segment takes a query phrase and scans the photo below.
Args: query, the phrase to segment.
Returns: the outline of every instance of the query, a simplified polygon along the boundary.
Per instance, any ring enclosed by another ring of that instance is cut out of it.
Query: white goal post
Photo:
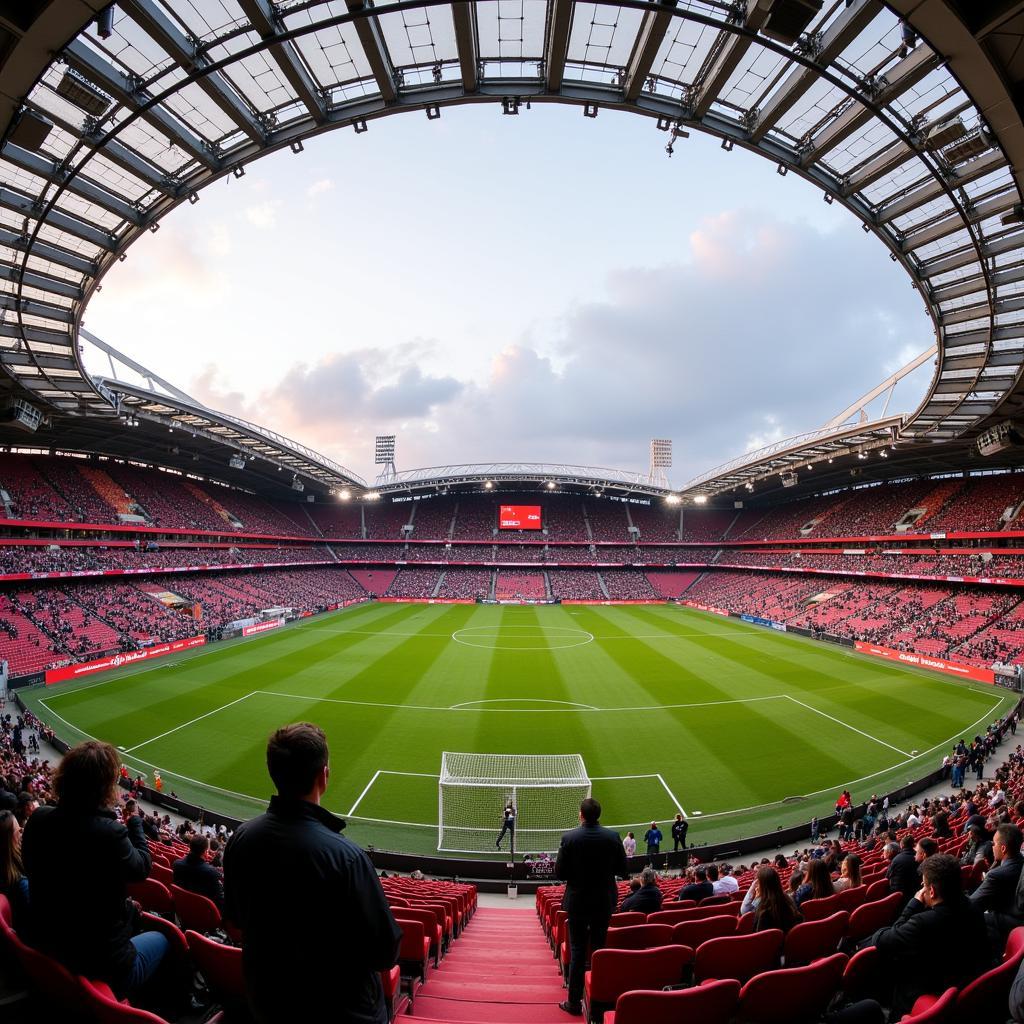
[[[438,851],[472,853],[497,852],[496,842],[502,829],[505,808],[510,802],[515,810],[514,850],[524,852],[552,852],[557,850],[562,833],[577,825],[580,802],[591,795],[591,782],[580,754],[537,755],[443,752],[439,782]],[[511,851],[513,837],[505,835],[500,849]]]

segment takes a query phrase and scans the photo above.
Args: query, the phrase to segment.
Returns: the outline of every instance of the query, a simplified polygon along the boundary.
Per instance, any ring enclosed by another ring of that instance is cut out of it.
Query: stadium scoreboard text
[[[541,505],[500,505],[499,525],[501,529],[530,530],[538,530],[542,529]]]

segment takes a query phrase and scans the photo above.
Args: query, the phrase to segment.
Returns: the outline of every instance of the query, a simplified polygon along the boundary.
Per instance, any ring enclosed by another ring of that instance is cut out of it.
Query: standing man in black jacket
[[[617,904],[616,876],[626,876],[628,869],[624,850],[618,833],[599,825],[601,807],[598,801],[588,797],[580,805],[580,827],[563,834],[556,862],[556,876],[567,883],[562,908],[566,911],[570,950],[568,998],[559,1005],[562,1010],[576,1016],[581,1015],[584,977],[588,949],[595,951],[604,945],[610,918]]]
[[[278,791],[266,813],[239,826],[224,852],[226,917],[243,931],[243,962],[249,1006],[259,1024],[328,1019],[337,1024],[387,1024],[388,1013],[378,972],[395,964],[401,935],[372,864],[361,849],[340,835],[346,823],[320,806],[329,779],[329,752],[323,731],[315,725],[303,723],[282,727],[270,737],[267,750],[268,771]]]

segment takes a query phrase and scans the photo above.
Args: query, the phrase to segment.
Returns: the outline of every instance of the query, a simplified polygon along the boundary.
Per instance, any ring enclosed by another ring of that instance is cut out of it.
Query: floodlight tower
[[[672,468],[672,439],[650,439],[650,454],[649,481],[652,486],[669,487],[669,482],[665,470]]]
[[[395,464],[396,435],[377,435],[375,442],[375,464],[383,467],[375,480],[378,486],[388,483],[395,479],[397,472]]]

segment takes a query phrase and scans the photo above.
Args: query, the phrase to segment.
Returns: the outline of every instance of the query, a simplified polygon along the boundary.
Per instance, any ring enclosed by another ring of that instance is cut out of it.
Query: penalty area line
[[[845,722],[787,694],[785,696],[792,702],[829,720],[859,734],[900,754],[909,761],[913,756],[908,752]]]
[[[655,775],[664,788],[670,799],[680,813],[686,818],[687,815],[684,809],[660,773]]]
[[[158,735],[137,744],[124,750],[128,755],[134,751],[220,712],[249,698],[260,691],[253,691],[230,702],[181,724]]]

